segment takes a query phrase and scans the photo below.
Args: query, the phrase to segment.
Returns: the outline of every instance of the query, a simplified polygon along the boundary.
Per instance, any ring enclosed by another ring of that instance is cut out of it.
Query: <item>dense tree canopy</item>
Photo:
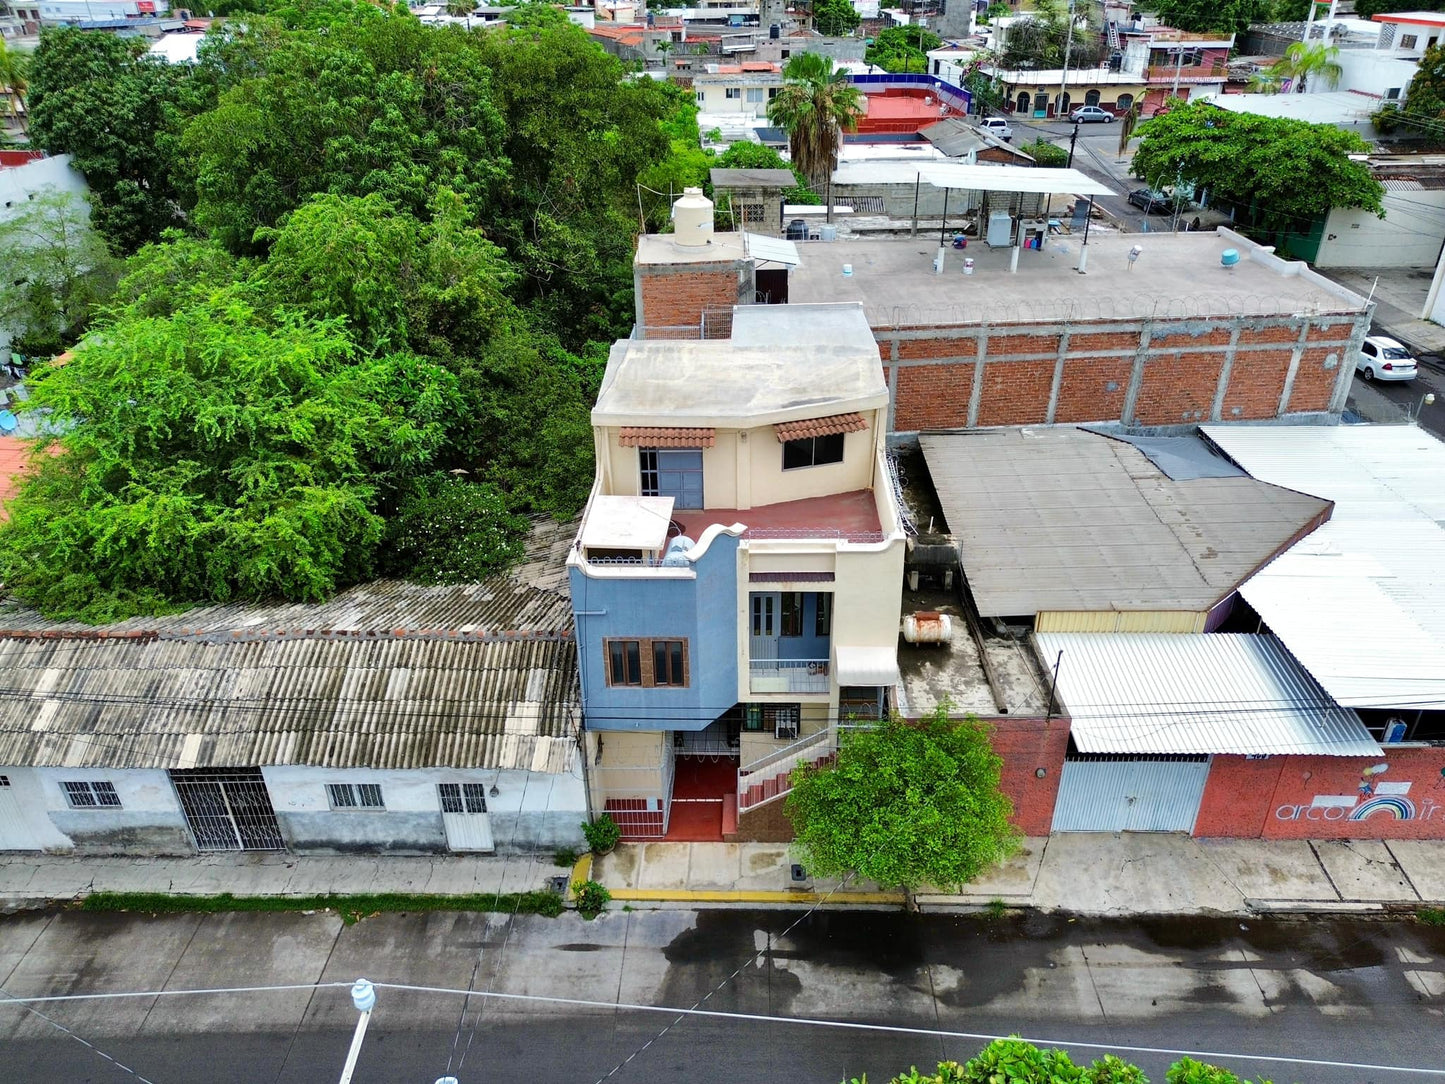
[[[922,885],[953,886],[964,884],[1008,855],[1016,845],[1017,831],[1010,825],[1011,805],[999,789],[1001,761],[991,747],[986,729],[974,719],[950,720],[946,703],[914,724],[895,718],[868,729],[845,733],[834,764],[820,768],[805,764],[796,770],[786,806],[805,865],[818,876],[858,875],[863,880],[912,891]]]
[[[434,580],[479,576],[514,557],[526,514],[573,515],[586,498],[593,472],[589,413],[610,343],[631,324],[631,253],[638,226],[636,184],[649,177],[700,183],[713,159],[699,148],[691,96],[666,83],[634,78],[552,7],[521,6],[503,30],[423,27],[407,10],[348,0],[236,0],[247,14],[208,33],[195,65],[165,66],[117,37],[46,30],[32,81],[33,129],[44,147],[73,154],[96,194],[95,228],[127,265],[108,306],[86,305],[91,330],[68,367],[39,374],[31,401],[52,435],[0,535],[0,576],[9,590],[53,613],[98,619],[213,600],[253,597],[316,598],[382,570]],[[84,319],[65,319],[52,336],[57,347],[83,331]]]
[[[1083,16],[1081,8],[1070,9],[1064,0],[1036,0],[1028,19],[1021,19],[1010,26],[998,66],[1005,70],[1049,70],[1063,67],[1066,49],[1068,54],[1068,65],[1072,70],[1096,66],[1105,58],[1106,47],[1100,34]],[[1071,36],[1069,28],[1071,17],[1076,22]]]
[[[1148,0],[1138,6],[1156,15],[1167,25],[1191,32],[1243,35],[1251,24],[1275,21],[1302,21],[1307,18],[1310,0],[1177,0]],[[1369,0],[1357,0],[1356,11],[1360,12],[1360,5]]]
[[[814,29],[821,34],[829,36],[844,36],[851,35],[861,23],[861,17],[851,0],[817,0],[813,6]]]
[[[1171,183],[1177,178],[1209,190],[1214,200],[1254,209],[1260,220],[1276,228],[1288,228],[1335,207],[1358,208],[1381,213],[1382,189],[1365,164],[1349,159],[1348,154],[1366,152],[1367,146],[1357,134],[1327,125],[1225,111],[1207,103],[1182,104],[1139,125],[1140,142],[1130,168],[1133,175],[1153,186]]]
[[[1402,109],[1398,103],[1389,103],[1373,117],[1380,132],[1388,133],[1398,128],[1430,138],[1435,143],[1445,142],[1445,46],[1435,45],[1426,50],[1408,87]]]
[[[925,73],[928,69],[927,51],[939,48],[942,42],[939,36],[921,26],[896,26],[881,30],[865,51],[865,62],[879,66],[891,73]]]

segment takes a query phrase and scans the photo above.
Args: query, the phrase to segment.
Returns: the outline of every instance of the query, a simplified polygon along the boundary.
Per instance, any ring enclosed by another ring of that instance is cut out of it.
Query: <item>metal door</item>
[[[190,769],[169,771],[184,814],[199,851],[277,851],[285,848],[269,795],[259,769]]]
[[[475,851],[490,852],[496,849],[487,809],[485,785],[480,783],[438,783],[438,791],[448,845],[452,851]]]
[[[750,597],[751,614],[750,635],[750,660],[776,660],[779,656],[779,638],[777,618],[782,593],[768,593],[752,593]]]
[[[1207,756],[1149,757],[1084,756],[1067,758],[1062,771],[1052,827],[1053,832],[1082,831],[1120,832],[1124,831],[1191,832],[1198,813],[1209,768]]]
[[[657,454],[658,482],[658,495],[674,497],[676,509],[701,509],[703,505],[703,453],[701,449],[658,449]]]
[[[28,817],[19,800],[8,776],[0,774],[0,851],[32,851],[42,849]]]

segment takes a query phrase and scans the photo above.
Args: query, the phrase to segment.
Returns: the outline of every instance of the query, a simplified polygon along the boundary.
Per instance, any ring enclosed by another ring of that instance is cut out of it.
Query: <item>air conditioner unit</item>
[[[775,738],[780,739],[796,739],[799,734],[799,724],[795,721],[784,722],[778,720],[775,724]]]

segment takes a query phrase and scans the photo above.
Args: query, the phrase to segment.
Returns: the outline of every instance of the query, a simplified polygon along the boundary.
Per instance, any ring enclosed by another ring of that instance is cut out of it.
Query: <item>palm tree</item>
[[[1142,96],[1135,99],[1121,119],[1120,128],[1120,137],[1118,151],[1118,157],[1122,159],[1127,151],[1128,145],[1132,141],[1141,114]]]
[[[446,0],[445,7],[446,13],[451,16],[457,18],[465,17],[467,30],[470,30],[470,19],[476,8],[475,0]]]
[[[826,187],[836,166],[842,132],[853,129],[864,110],[864,96],[845,71],[835,70],[832,58],[812,53],[800,53],[791,58],[784,70],[785,83],[768,105],[767,114],[772,123],[788,131],[792,165],[801,171],[816,191]]]
[[[28,134],[28,112],[26,102],[31,55],[8,47],[0,37],[0,90],[4,91],[7,112],[16,118],[23,133]]]
[[[666,68],[666,57],[674,48],[674,42],[669,38],[660,38],[654,42],[654,49],[663,58],[664,66]]]
[[[1303,92],[1308,80],[1316,78],[1332,89],[1343,75],[1342,66],[1336,61],[1339,51],[1338,46],[1328,46],[1322,43],[1295,42],[1288,47],[1284,56],[1269,69],[1271,74],[1282,80],[1292,79],[1291,93]]]

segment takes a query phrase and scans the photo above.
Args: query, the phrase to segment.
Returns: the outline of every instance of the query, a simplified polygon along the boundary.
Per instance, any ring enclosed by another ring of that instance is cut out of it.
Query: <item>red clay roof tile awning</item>
[[[806,438],[861,431],[867,429],[867,422],[860,413],[854,412],[813,419],[809,419],[778,424],[774,426],[779,443]]]
[[[685,448],[712,447],[715,443],[715,428],[649,427],[637,427],[623,426],[620,431],[619,443],[623,446],[634,447]]]

